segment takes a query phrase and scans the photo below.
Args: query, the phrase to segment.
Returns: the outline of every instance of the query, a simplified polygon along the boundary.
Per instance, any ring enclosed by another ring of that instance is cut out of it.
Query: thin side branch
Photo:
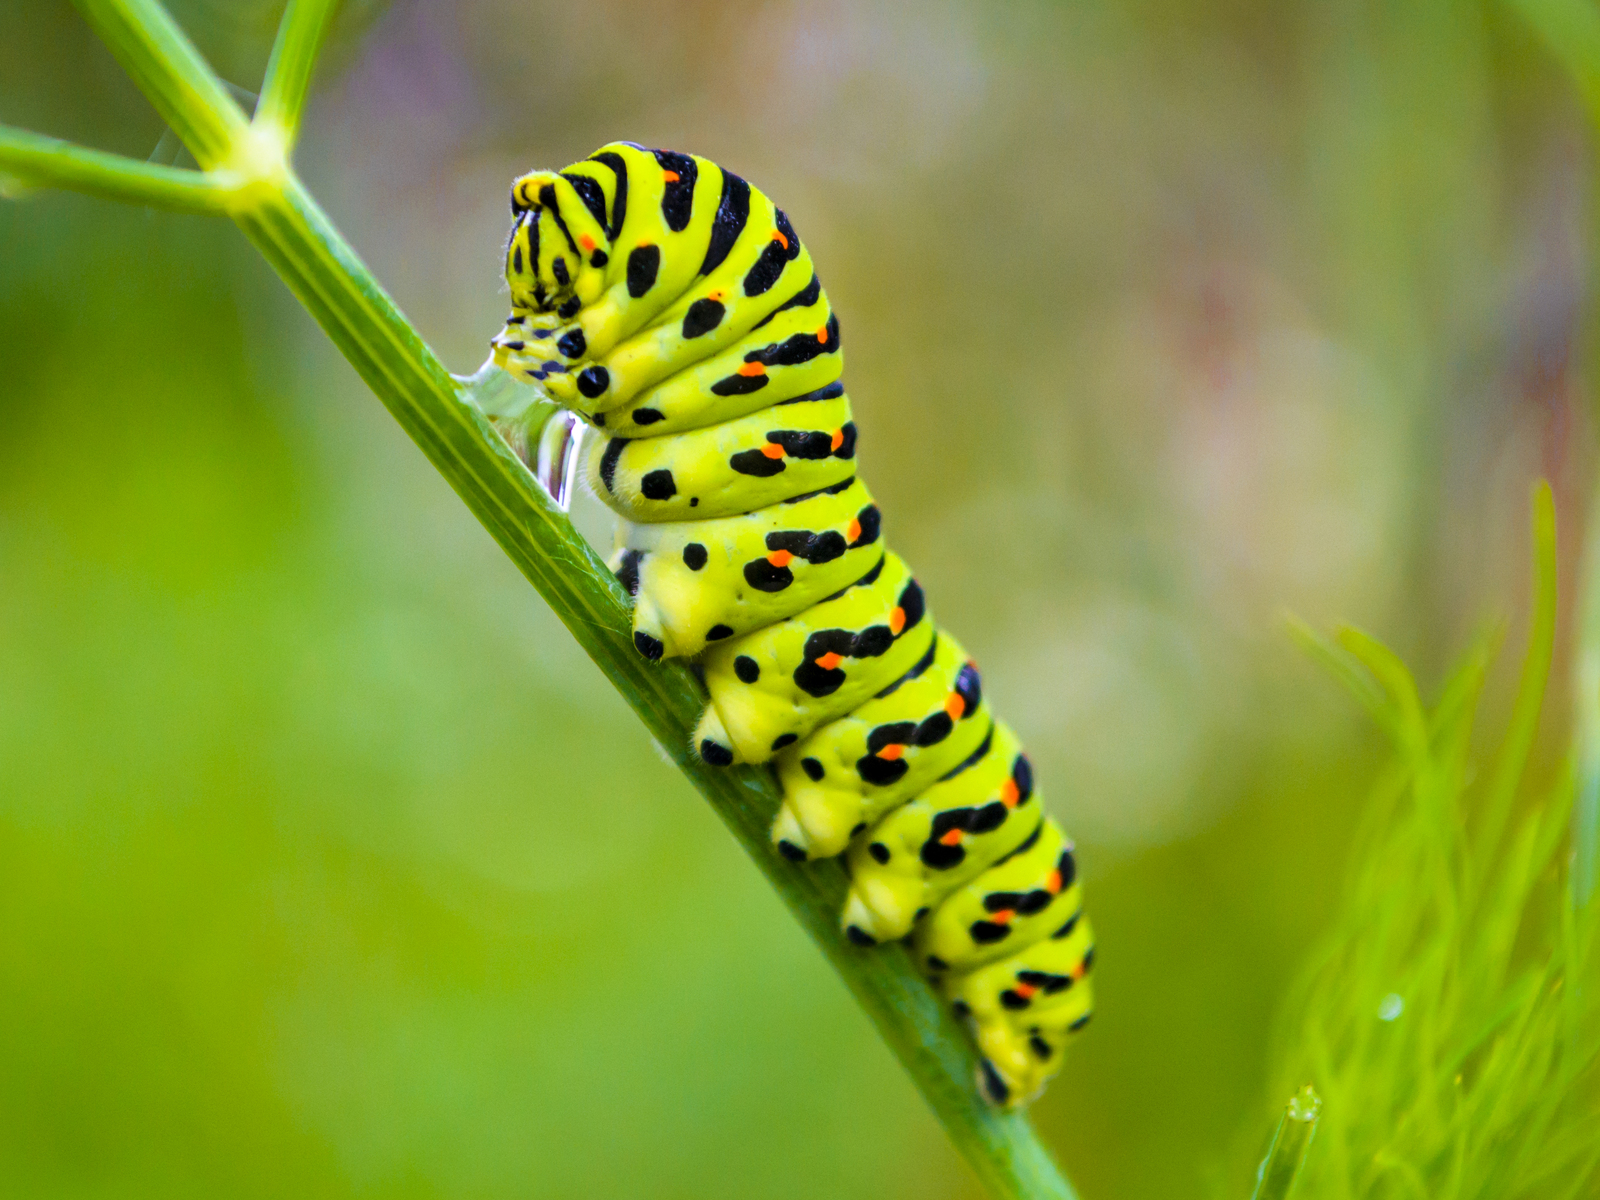
[[[247,147],[247,120],[227,88],[162,6],[154,0],[76,0],[77,6],[124,69],[205,169],[220,165]]]
[[[58,139],[0,125],[0,177],[7,177],[27,187],[68,189],[119,201],[180,211],[217,214],[226,212],[236,189],[225,176],[143,162],[80,146]]]
[[[290,0],[281,23],[266,72],[261,99],[254,121],[262,127],[276,131],[285,147],[292,146],[298,132],[304,104],[319,51],[337,9],[337,0]]]

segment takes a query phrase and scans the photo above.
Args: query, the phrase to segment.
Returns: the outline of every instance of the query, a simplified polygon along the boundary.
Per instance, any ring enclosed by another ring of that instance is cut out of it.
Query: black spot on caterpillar
[[[643,496],[649,499],[661,501],[667,500],[678,493],[671,470],[659,469],[647,473],[641,478],[640,489]]]
[[[726,307],[719,301],[701,297],[690,306],[684,318],[682,326],[682,337],[687,340],[702,336],[718,326],[726,312]]]
[[[629,295],[635,299],[643,298],[654,285],[659,271],[661,260],[661,248],[655,245],[638,246],[630,252],[627,262],[627,286]]]

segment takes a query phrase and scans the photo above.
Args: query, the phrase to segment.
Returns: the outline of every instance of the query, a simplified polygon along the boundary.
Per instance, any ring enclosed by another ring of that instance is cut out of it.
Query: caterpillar
[[[909,567],[884,545],[879,510],[857,472],[857,432],[843,385],[840,326],[789,217],[743,178],[703,158],[619,141],[560,171],[535,171],[514,181],[505,265],[512,311],[491,343],[497,366],[541,388],[598,433],[584,459],[588,485],[619,517],[611,567],[633,598],[633,644],[646,659],[693,659],[710,697],[693,737],[694,752],[710,766],[772,762],[784,796],[771,833],[779,852],[795,861],[844,855],[851,883],[840,921],[849,940],[863,947],[910,936],[915,958],[973,1034],[979,1053],[977,1088],[990,1103],[1010,1109],[1032,1100],[1059,1067],[1066,1041],[1090,1019],[1093,934],[1082,907],[1072,843],[1042,810],[1029,762],[1012,730],[989,712],[976,668],[957,640],[936,625]]]

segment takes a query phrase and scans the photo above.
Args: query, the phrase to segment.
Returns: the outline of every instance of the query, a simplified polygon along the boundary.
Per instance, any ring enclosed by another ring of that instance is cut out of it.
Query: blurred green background
[[[434,3],[348,13],[320,76],[299,161],[312,189],[453,370],[474,369],[506,305],[498,272],[509,180],[620,137],[712,156],[758,183],[793,215],[842,317],[865,462],[892,538],[985,671],[986,690],[1027,739],[1049,802],[1078,838],[1097,930],[1100,1013],[1035,1116],[1087,1198],[1242,1195],[1282,1098],[1263,1094],[1275,1002],[1336,900],[1348,838],[1381,749],[1347,702],[1289,647],[1278,614],[1365,624],[1434,679],[1480,617],[1522,608],[1527,484],[1548,474],[1572,545],[1592,463],[1574,347],[1585,331],[1591,165],[1581,113],[1516,17],[1493,4],[1259,0],[1038,3]],[[0,208],[0,1191],[33,1196],[973,1197],[977,1189],[866,1020],[687,783],[665,764],[617,696],[232,227],[46,193]],[[0,119],[144,158],[162,149],[162,125],[67,6],[23,0],[0,9]],[[227,78],[255,88],[279,6],[187,2],[175,9]],[[586,497],[575,515],[598,538],[609,519]]]

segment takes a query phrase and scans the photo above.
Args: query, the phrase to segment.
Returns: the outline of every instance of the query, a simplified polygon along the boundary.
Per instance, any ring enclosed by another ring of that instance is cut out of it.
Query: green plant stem
[[[1315,1130],[1322,1103],[1312,1087],[1308,1084],[1290,1101],[1274,1135],[1273,1141],[1261,1165],[1252,1200],[1285,1200],[1291,1193]]]
[[[0,176],[9,176],[25,186],[66,188],[110,199],[180,211],[214,213],[225,212],[235,189],[224,176],[143,162],[108,153],[81,147],[53,138],[0,125]]]
[[[289,0],[267,68],[260,102],[254,115],[256,123],[279,131],[286,145],[292,145],[298,132],[304,103],[319,50],[337,8],[336,0]]]
[[[617,581],[455,381],[310,197],[286,162],[287,141],[253,131],[224,89],[160,6],[148,0],[80,0],[117,57],[204,164],[227,163],[249,176],[230,209],[235,220],[413,440],[534,586],[639,715],[650,733],[705,796],[839,972],[990,1193],[1002,1200],[1074,1200],[1075,1195],[1023,1113],[1001,1113],[981,1101],[974,1085],[977,1056],[963,1031],[899,944],[861,950],[842,938],[836,918],[848,885],[838,861],[795,866],[774,852],[767,830],[781,800],[776,781],[767,768],[710,769],[690,753],[689,734],[706,700],[698,683],[682,664],[649,664],[633,650],[628,599]],[[310,33],[304,46],[284,54],[307,55],[303,77],[309,78]]]

